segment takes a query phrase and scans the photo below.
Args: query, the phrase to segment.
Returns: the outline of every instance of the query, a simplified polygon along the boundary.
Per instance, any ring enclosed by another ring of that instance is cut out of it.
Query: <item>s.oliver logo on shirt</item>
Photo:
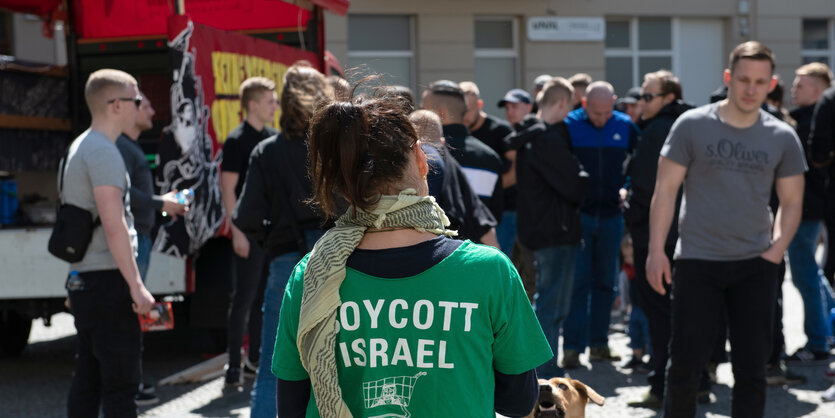
[[[734,142],[724,138],[713,144],[708,144],[706,147],[705,156],[709,159],[710,163],[714,168],[749,173],[762,173],[769,162],[769,155],[766,151],[750,149],[744,144],[740,142]]]
[[[418,331],[438,327],[445,332],[470,332],[472,327],[472,313],[478,309],[478,303],[419,300],[410,306],[406,300],[400,299],[389,301],[378,299],[377,301],[363,300],[361,304],[353,301],[343,302],[340,308],[338,325],[342,331],[357,331],[360,327],[377,330],[385,320],[391,328]],[[454,369],[454,363],[447,356],[447,340],[397,338],[397,340],[382,338],[360,338],[349,342],[339,342],[339,350],[345,367],[357,366],[370,368],[402,365],[410,367]]]

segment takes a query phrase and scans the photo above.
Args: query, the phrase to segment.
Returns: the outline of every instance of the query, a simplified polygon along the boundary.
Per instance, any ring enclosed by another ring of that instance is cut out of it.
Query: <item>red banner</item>
[[[238,93],[241,82],[250,77],[261,76],[275,81],[280,94],[285,70],[296,61],[305,60],[316,66],[319,60],[315,54],[237,33],[224,31],[192,22],[187,16],[173,16],[168,19],[171,78],[170,100],[172,124],[165,128],[159,150],[160,159],[156,182],[162,194],[172,190],[193,189],[194,200],[185,218],[161,227],[154,248],[158,251],[177,256],[192,254],[209,239],[217,235],[223,225],[224,215],[220,194],[220,171],[222,143],[230,131],[241,123],[242,117]],[[273,127],[278,127],[279,114],[275,115]]]
[[[81,38],[100,38],[163,35],[167,33],[167,17],[175,14],[173,0],[140,0],[128,1],[106,0],[72,0],[76,34]],[[185,0],[185,11],[195,23],[199,23],[225,30],[254,30],[305,27],[311,12],[280,0]]]

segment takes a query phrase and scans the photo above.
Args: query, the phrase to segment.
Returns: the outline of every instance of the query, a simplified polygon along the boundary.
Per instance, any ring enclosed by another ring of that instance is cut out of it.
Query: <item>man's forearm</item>
[[[802,203],[793,203],[791,204],[782,204],[778,207],[773,230],[773,241],[772,248],[781,252],[786,251],[798,228],[802,217]]]
[[[659,251],[663,253],[667,236],[669,232],[675,211],[676,193],[671,193],[657,188],[651,201],[650,210],[650,231],[649,252]]]
[[[124,279],[131,288],[136,285],[142,283],[135,260],[134,253],[129,234],[127,225],[123,218],[120,225],[114,225],[111,227],[102,226],[104,230],[108,247],[116,263],[118,268]]]

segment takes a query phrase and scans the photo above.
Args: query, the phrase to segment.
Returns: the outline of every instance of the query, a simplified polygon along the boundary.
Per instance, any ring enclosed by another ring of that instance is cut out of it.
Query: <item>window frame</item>
[[[801,19],[801,38],[800,42],[802,47],[804,43],[802,37],[804,21],[815,20],[824,20],[827,25],[826,34],[827,32],[828,49],[801,49],[801,63],[806,58],[811,58],[826,57],[828,61],[826,64],[831,68],[835,68],[835,18],[813,18],[805,17]]]
[[[640,73],[640,58],[670,58],[671,66],[670,70],[675,74],[679,73],[679,67],[681,49],[679,43],[680,19],[675,17],[657,16],[612,16],[605,19],[606,22],[628,22],[629,26],[629,48],[612,48],[605,46],[604,40],[604,58],[632,58],[632,86],[640,86],[643,81],[643,74]],[[641,18],[665,18],[670,20],[670,31],[671,41],[669,50],[640,50],[639,47],[640,42],[639,37],[639,22]]]
[[[474,61],[482,58],[488,59],[493,58],[513,59],[513,63],[514,77],[511,88],[517,88],[522,85],[522,73],[520,47],[521,43],[519,30],[520,20],[518,16],[506,15],[475,15],[473,21],[473,57]],[[512,49],[502,48],[476,48],[476,33],[475,26],[478,21],[511,21]],[[500,113],[492,113],[492,106],[485,105],[485,112],[492,115],[503,119],[504,115]],[[478,83],[473,72],[473,80]]]
[[[408,17],[409,50],[351,50],[348,45],[347,57],[350,63],[351,58],[368,60],[378,58],[382,59],[389,58],[409,58],[409,78],[407,86],[414,91],[417,77],[416,72],[417,67],[416,62],[416,33],[415,16],[410,14],[386,14],[358,13],[358,14],[348,14],[348,25],[350,25],[350,20],[351,16],[397,17]]]
[[[516,82],[518,83],[519,75],[519,22],[518,18],[514,16],[498,15],[476,15],[474,18],[474,30],[476,22],[481,21],[510,21],[512,33],[512,49],[500,48],[477,48],[475,45],[475,30],[474,33],[474,58],[513,58],[516,62],[515,66],[517,78]]]

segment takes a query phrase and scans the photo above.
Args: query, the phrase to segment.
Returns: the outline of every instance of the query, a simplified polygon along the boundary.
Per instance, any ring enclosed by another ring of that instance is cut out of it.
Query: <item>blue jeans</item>
[[[146,278],[149,265],[152,245],[153,244],[149,234],[137,234],[138,244],[136,259],[136,261],[139,273],[143,282],[146,282]]]
[[[637,349],[646,350],[645,353],[652,354],[652,347],[650,343],[649,323],[648,319],[641,308],[634,303],[631,308],[628,327],[628,335],[630,339],[629,347],[632,349]]]
[[[565,245],[545,248],[533,251],[536,274],[536,286],[537,292],[534,297],[534,306],[536,315],[554,355],[553,360],[542,365],[537,368],[537,373],[541,378],[562,377],[565,372],[557,366],[560,333],[564,320],[568,315],[575,268],[578,245]]]
[[[501,249],[509,258],[511,255],[517,232],[517,211],[513,210],[505,210],[502,215],[502,220],[496,229],[497,239]]]
[[[823,274],[815,259],[815,253],[818,238],[822,224],[820,221],[802,221],[799,226],[797,232],[788,248],[789,263],[793,282],[802,297],[804,305],[804,331],[808,339],[807,348],[814,351],[829,351],[827,336],[832,335],[832,331],[828,323],[825,308],[827,306],[826,289],[822,286]]]
[[[569,312],[563,328],[563,349],[582,352],[588,347],[604,347],[608,345],[608,332],[612,305],[617,291],[618,257],[624,226],[623,218],[619,215],[607,218],[601,218],[581,213],[583,243],[577,257],[576,271]]]
[[[251,418],[267,417],[275,418],[277,414],[276,405],[277,379],[271,369],[280,311],[286,285],[293,270],[302,257],[301,253],[296,251],[280,255],[272,259],[269,264],[269,273],[264,297],[261,345],[261,353],[256,380],[251,395]],[[316,230],[308,230],[304,232],[308,250],[312,248],[316,241],[320,238],[324,231]]]

